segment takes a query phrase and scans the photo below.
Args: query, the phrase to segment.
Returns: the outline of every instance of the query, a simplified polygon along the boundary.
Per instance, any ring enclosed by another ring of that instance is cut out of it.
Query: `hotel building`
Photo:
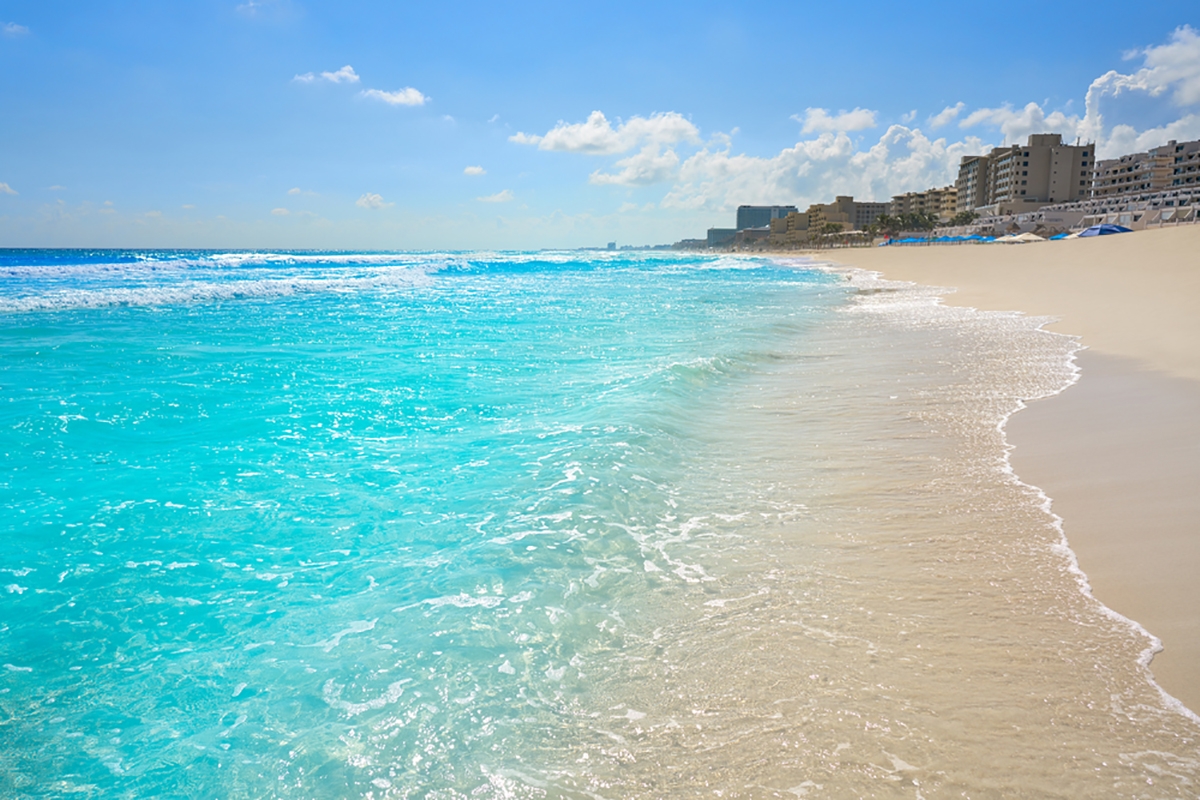
[[[1109,200],[1153,192],[1159,192],[1169,188],[1193,186],[1200,182],[1200,140],[1181,143],[1172,140],[1166,144],[1148,151],[1096,162],[1092,186],[1091,197],[1098,200]]]
[[[905,214],[928,213],[940,220],[947,220],[955,215],[957,208],[958,189],[955,185],[946,187],[929,189],[923,192],[912,192],[894,196],[890,204],[888,213],[893,216],[899,216]]]
[[[969,156],[962,159],[956,184],[958,195],[956,210],[976,210],[982,213],[1017,213],[1033,210],[1045,205],[1082,200],[1090,197],[1092,172],[1094,168],[1094,145],[1064,145],[1060,134],[1035,134],[1028,137],[1027,144],[996,148],[985,156]]]

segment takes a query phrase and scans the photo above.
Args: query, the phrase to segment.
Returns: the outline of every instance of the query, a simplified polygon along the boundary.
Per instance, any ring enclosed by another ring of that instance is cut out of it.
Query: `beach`
[[[844,265],[881,272],[885,278],[949,288],[943,303],[1055,318],[1045,329],[1080,337],[1079,381],[1060,394],[1034,402],[1010,419],[1006,428],[1013,468],[1021,479],[1045,491],[1095,596],[1110,608],[1138,623],[1163,642],[1150,667],[1159,685],[1194,711],[1200,707],[1200,584],[1194,578],[1200,570],[1200,493],[1200,360],[1200,225],[1101,237],[1021,245],[898,247],[836,251],[830,258]]]
[[[1056,309],[1004,295],[989,312],[942,302],[957,274],[897,275],[888,262],[1000,258],[1047,253],[1104,253],[1112,242],[845,254],[879,259],[890,279],[805,258],[673,253],[425,253],[270,251],[0,251],[0,359],[5,365],[0,493],[10,513],[0,573],[0,795],[170,796],[419,797],[1191,797],[1200,775],[1198,719],[1180,704],[1189,683],[1164,672],[1185,637],[1153,615],[1162,606],[1188,622],[1186,530],[1191,476],[1184,427],[1196,381],[1115,352],[1084,351],[1074,338],[1042,329]],[[1045,495],[1048,491],[1100,599],[1088,594]],[[1133,486],[1119,480],[1136,455],[1158,468]],[[1168,648],[1148,670],[1156,641],[1130,619],[1159,635]],[[1129,549],[1128,527],[1145,530]]]

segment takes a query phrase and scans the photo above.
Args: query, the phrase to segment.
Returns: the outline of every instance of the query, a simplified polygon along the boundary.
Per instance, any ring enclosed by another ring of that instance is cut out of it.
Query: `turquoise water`
[[[372,254],[8,251],[0,255],[0,497],[6,512],[0,547],[0,794],[103,796],[514,796],[579,766],[579,754],[606,736],[595,704],[620,692],[619,657],[629,642],[679,615],[678,596],[713,579],[723,541],[697,521],[731,504],[713,493],[727,455],[709,433],[734,411],[731,398],[846,304],[849,290],[836,276],[749,258],[552,254]]]
[[[1091,598],[1045,497],[1010,470],[1002,426],[1024,401],[1058,393],[1074,379],[1074,340],[1038,329],[1045,320],[942,306],[938,291],[800,260],[620,253],[253,253],[0,250],[0,797],[241,798],[1194,797],[1200,782],[1200,723],[1151,681],[1152,637]]]

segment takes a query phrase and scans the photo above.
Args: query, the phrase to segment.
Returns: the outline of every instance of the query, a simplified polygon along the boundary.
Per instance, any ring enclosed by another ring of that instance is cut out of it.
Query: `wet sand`
[[[1151,668],[1160,686],[1194,710],[1200,710],[1200,482],[1200,225],[1087,239],[1035,244],[854,249],[822,254],[844,264],[879,271],[889,278],[957,288],[944,302],[995,310],[1015,310],[1059,319],[1047,329],[1079,336],[1088,349],[1079,355],[1080,381],[1059,395],[1034,403],[1008,421],[1008,440],[1014,447],[1012,462],[1018,476],[1046,491],[1096,596],[1109,607],[1141,624],[1164,643]]]

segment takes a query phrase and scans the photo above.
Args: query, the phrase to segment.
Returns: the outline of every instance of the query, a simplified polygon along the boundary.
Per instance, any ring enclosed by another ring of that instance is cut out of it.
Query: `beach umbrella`
[[[1069,233],[1064,232],[1053,236],[1049,237],[1049,240],[1054,241],[1065,239],[1069,237]]]
[[[1026,232],[1013,237],[1011,241],[1015,243],[1024,243],[1045,241],[1043,238],[1032,233]]]
[[[1080,238],[1106,235],[1129,232],[1132,232],[1131,229],[1123,226],[1111,224],[1098,224],[1090,227],[1078,234]]]

